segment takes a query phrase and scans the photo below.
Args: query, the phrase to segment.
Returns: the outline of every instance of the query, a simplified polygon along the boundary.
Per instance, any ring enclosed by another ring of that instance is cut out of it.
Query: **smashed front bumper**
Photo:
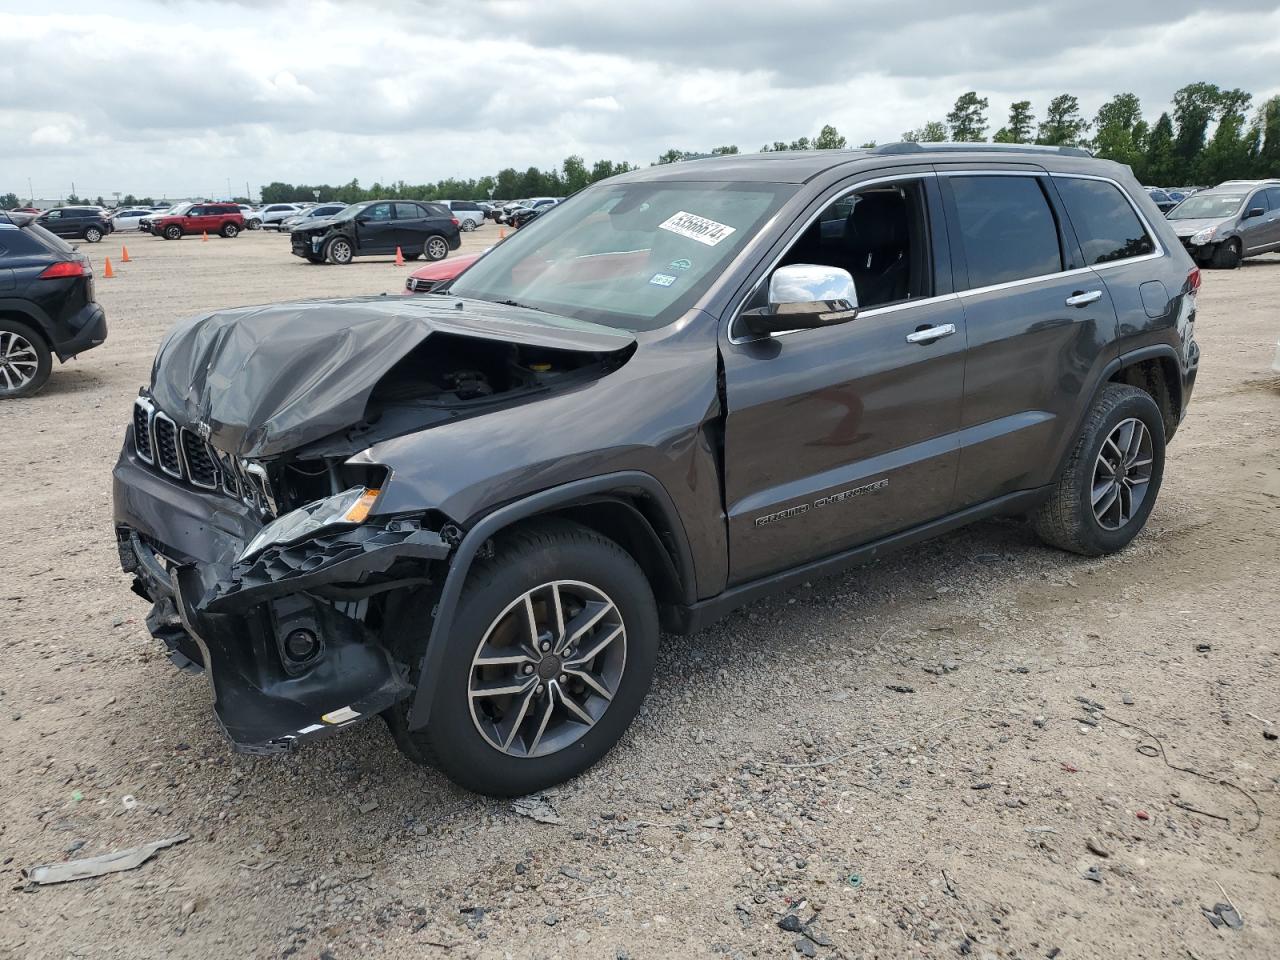
[[[147,621],[152,634],[166,643],[176,664],[192,669],[204,667],[212,688],[216,720],[237,751],[255,754],[285,753],[306,741],[322,738],[388,708],[411,692],[407,667],[382,641],[405,626],[395,622],[394,604],[380,604],[375,628],[370,626],[370,603],[390,592],[430,588],[428,563],[446,558],[451,547],[436,532],[422,529],[412,520],[349,528],[292,545],[268,547],[244,564],[235,559],[262,524],[252,508],[231,498],[186,487],[158,474],[135,456],[129,437],[113,474],[116,530],[122,568],[135,576],[134,590],[155,604]]]

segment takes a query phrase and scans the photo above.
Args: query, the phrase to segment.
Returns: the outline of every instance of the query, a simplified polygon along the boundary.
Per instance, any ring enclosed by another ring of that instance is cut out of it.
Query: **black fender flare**
[[[620,471],[570,482],[538,492],[495,509],[473,524],[456,547],[439,594],[428,640],[419,667],[417,684],[408,718],[408,729],[420,729],[427,724],[433,702],[439,667],[449,639],[455,609],[471,566],[484,544],[504,529],[520,521],[600,495],[636,491],[652,501],[667,522],[676,546],[676,569],[686,595],[693,590],[693,560],[682,521],[673,501],[663,485],[652,475],[639,471]]]
[[[1102,390],[1118,372],[1137,363],[1152,359],[1171,359],[1179,375],[1179,382],[1169,387],[1177,390],[1179,406],[1184,404],[1183,364],[1173,346],[1167,343],[1158,343],[1130,350],[1109,361],[1093,384],[1089,394],[1089,402],[1081,408],[1076,420],[1072,425],[1070,441],[1063,451],[1054,474],[1055,481],[1061,474],[1074,448],[1084,422]]]
[[[25,322],[37,333],[42,336],[51,350],[53,349],[52,323],[47,314],[32,301],[18,298],[0,298],[0,314],[12,314],[21,322]]]

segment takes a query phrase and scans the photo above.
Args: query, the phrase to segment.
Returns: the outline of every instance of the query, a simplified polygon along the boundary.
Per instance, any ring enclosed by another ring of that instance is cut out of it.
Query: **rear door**
[[[830,327],[762,337],[749,335],[736,315],[721,343],[727,412],[724,438],[726,503],[729,519],[731,583],[742,582],[863,544],[945,514],[951,509],[958,459],[957,432],[962,394],[965,338],[963,309],[952,292],[945,229],[933,173],[904,171],[893,178],[837,188],[815,202],[786,249],[763,273],[740,309],[751,309],[767,287],[768,277],[779,264],[810,263],[849,269],[859,293],[860,311],[854,320]],[[938,337],[913,343],[913,334],[936,329]],[[838,229],[823,226],[839,218]]]
[[[1043,170],[947,170],[940,179],[946,201],[957,279],[968,335],[960,429],[961,444],[955,506],[962,508],[1051,482],[1067,431],[1075,430],[1075,417],[1082,393],[1116,352],[1117,318],[1107,286],[1083,261],[1057,203],[1050,177]]]
[[[426,232],[426,210],[419,204],[401,201],[395,203],[395,229],[396,243],[406,252],[420,253]]]

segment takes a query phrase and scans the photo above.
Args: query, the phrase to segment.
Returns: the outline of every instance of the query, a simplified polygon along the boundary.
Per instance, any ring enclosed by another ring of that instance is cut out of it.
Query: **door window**
[[[1082,249],[1086,265],[1094,265],[1154,253],[1154,244],[1131,205],[1116,185],[1103,181],[1059,176],[1055,182]]]
[[[932,272],[929,253],[927,207],[923,182],[917,178],[880,185],[845,194],[828,205],[787,251],[778,265],[812,264],[846,269],[853,277],[860,307],[864,309],[932,295]]]
[[[362,215],[364,219],[372,221],[388,221],[393,218],[392,211],[393,204],[387,202],[375,204],[365,208]]]
[[[1057,273],[1064,269],[1056,221],[1039,179],[1031,176],[957,176],[950,179],[958,217],[961,243],[967,260],[970,289],[977,288]]]
[[[1274,211],[1280,211],[1280,187],[1271,187],[1266,190],[1270,209]]]
[[[1265,190],[1259,190],[1246,202],[1244,211],[1247,215],[1249,211],[1256,208],[1261,208],[1265,213],[1269,207]]]
[[[423,216],[423,211],[418,205],[411,203],[400,202],[395,204],[395,215],[397,219],[404,220],[421,219]]]

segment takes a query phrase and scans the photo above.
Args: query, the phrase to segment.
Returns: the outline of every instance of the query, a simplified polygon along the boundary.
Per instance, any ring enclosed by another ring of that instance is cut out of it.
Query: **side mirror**
[[[1246,214],[1245,219],[1260,217],[1264,215],[1266,211],[1260,207],[1255,207],[1248,210]]]
[[[762,335],[801,329],[819,328],[846,322],[855,318],[858,310],[856,289],[851,274],[844,269],[810,264],[792,264],[777,268],[770,278],[768,289],[768,307],[743,312],[744,323],[751,332]]]

